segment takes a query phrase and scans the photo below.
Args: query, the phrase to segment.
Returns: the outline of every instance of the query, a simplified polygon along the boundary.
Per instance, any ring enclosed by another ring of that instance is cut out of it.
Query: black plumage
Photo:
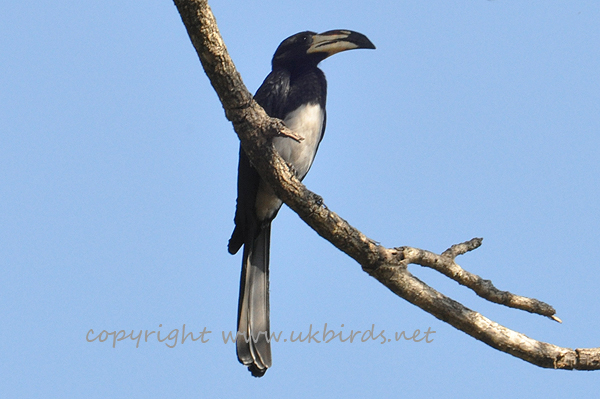
[[[359,48],[376,48],[363,34],[347,30],[334,30],[319,34],[307,31],[296,34],[284,40],[275,52],[272,62],[272,70],[256,93],[255,99],[271,117],[281,118],[289,128],[304,138],[300,143],[285,137],[276,137],[273,141],[274,146],[282,157],[293,166],[298,178],[302,180],[310,168],[325,130],[326,118],[325,106],[326,102],[327,84],[324,74],[317,66],[322,60],[338,52]],[[262,376],[271,365],[269,306],[269,255],[271,222],[279,210],[282,204],[268,184],[264,182],[249,161],[244,151],[240,148],[238,172],[238,195],[234,231],[228,245],[229,252],[235,254],[244,245],[238,314],[238,332],[236,343],[238,359],[257,377]]]

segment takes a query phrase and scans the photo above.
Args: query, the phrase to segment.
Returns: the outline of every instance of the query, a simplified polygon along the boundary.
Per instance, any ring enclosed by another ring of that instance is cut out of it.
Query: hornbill
[[[272,70],[254,96],[258,104],[262,106],[268,115],[283,120],[286,126],[304,139],[299,142],[287,137],[275,137],[272,142],[275,148],[285,161],[292,165],[297,177],[302,180],[310,168],[325,130],[326,118],[325,108],[327,84],[324,73],[316,66],[324,59],[336,53],[353,49],[374,49],[375,47],[367,37],[359,33],[347,30],[333,30],[318,34],[308,31],[298,33],[284,40],[277,49],[272,60]],[[237,187],[238,193],[235,217],[235,228],[229,241],[228,250],[233,255],[244,245],[242,264],[238,314],[238,329],[236,339],[237,355],[240,362],[248,367],[253,376],[261,377],[272,364],[270,341],[269,300],[269,253],[271,224],[282,204],[270,186],[262,180],[240,146]]]

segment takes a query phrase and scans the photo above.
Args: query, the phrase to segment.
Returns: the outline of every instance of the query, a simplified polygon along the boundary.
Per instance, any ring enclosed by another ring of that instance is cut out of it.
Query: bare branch
[[[453,245],[448,249],[440,255],[450,257],[454,260],[457,256],[462,255],[470,251],[474,250],[478,248],[482,245],[483,238],[474,238],[470,240],[459,244]]]
[[[396,294],[445,322],[498,350],[505,352],[541,367],[559,369],[596,370],[600,368],[600,348],[574,350],[535,340],[492,321],[480,314],[445,296],[410,274],[406,269],[392,266],[383,266],[371,274]]]
[[[291,172],[287,165],[272,148],[269,139],[275,135],[282,134],[292,137],[296,136],[285,129],[280,121],[269,117],[253,100],[228,54],[212,13],[206,0],[174,0],[205,71],[220,99],[227,117],[231,121],[245,151],[263,179],[271,185],[278,196],[320,235],[358,262],[364,270],[402,298],[490,346],[541,367],[563,369],[594,370],[600,369],[600,348],[584,349],[569,349],[538,341],[502,326],[469,309],[440,293],[411,274],[406,267],[412,263],[433,268],[472,290],[485,299],[508,306],[547,316],[557,320],[552,307],[540,301],[497,290],[490,282],[464,270],[454,262],[455,257],[477,248],[482,242],[478,238],[452,247],[440,255],[427,251],[408,247],[389,249],[382,246],[367,237],[325,206],[321,197],[308,190]]]
[[[440,255],[428,251],[407,247],[397,248],[403,252],[404,263],[407,265],[411,263],[431,268],[441,273],[462,285],[471,289],[479,296],[491,302],[497,303],[512,308],[519,309],[551,318],[556,321],[561,321],[553,315],[556,313],[553,307],[541,301],[513,294],[507,291],[502,291],[497,289],[490,280],[483,279],[479,276],[462,269],[454,260],[455,257],[477,248],[481,245],[482,238],[475,238],[471,240],[460,244],[454,245]]]

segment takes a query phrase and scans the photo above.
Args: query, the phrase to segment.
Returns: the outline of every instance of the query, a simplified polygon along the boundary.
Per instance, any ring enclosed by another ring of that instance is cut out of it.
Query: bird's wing
[[[290,89],[290,79],[289,72],[284,70],[275,70],[269,74],[255,94],[254,98],[257,102],[266,112],[269,116],[282,119],[284,117],[286,100]]]
[[[231,254],[236,254],[242,245],[257,234],[260,223],[256,218],[255,209],[256,198],[260,182],[259,174],[252,166],[247,156],[240,146],[240,152],[238,170],[238,193],[235,217],[235,228],[229,241],[228,250]],[[283,118],[285,100],[289,91],[289,73],[282,71],[273,71],[267,77],[258,90],[254,98],[265,110],[269,116]]]

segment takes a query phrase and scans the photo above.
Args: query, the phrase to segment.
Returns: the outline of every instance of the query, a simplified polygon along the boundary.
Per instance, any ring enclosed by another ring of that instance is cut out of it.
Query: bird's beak
[[[364,35],[360,33],[348,30],[333,30],[314,35],[312,44],[307,51],[307,54],[321,53],[325,53],[327,58],[328,57],[339,52],[354,49],[375,49],[375,47],[371,41]]]

